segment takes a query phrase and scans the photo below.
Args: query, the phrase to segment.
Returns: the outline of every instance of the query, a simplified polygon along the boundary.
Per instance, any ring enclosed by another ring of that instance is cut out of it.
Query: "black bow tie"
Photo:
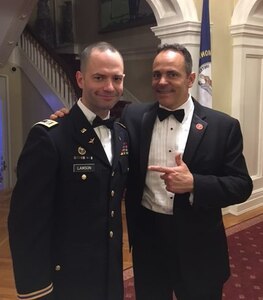
[[[176,111],[171,111],[164,109],[160,107],[159,106],[157,113],[158,116],[160,121],[162,121],[169,116],[172,115],[181,123],[183,121],[185,113],[184,114],[184,109],[174,110]]]
[[[104,120],[99,117],[99,116],[95,116],[97,117],[93,120],[92,125],[93,128],[104,125],[105,126],[109,128],[109,129],[113,129],[113,127],[115,119],[113,118],[106,119]]]

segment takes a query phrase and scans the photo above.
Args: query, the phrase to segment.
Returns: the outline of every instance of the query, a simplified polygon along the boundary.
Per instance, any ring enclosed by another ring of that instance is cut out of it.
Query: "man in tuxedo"
[[[239,121],[223,113],[204,107],[194,100],[189,91],[195,81],[195,75],[192,71],[192,57],[183,45],[161,45],[153,62],[152,85],[157,102],[144,104],[133,104],[126,106],[123,112],[122,119],[129,133],[130,143],[130,168],[126,199],[126,204],[130,246],[133,250],[133,261],[136,295],[136,300],[171,300],[173,292],[179,300],[218,300],[222,298],[222,288],[230,273],[227,243],[221,210],[223,207],[244,202],[252,193],[252,182],[248,172],[243,154],[242,136]]]
[[[10,241],[18,299],[67,300],[123,300],[122,253],[122,226],[121,207],[128,170],[128,135],[124,125],[109,119],[109,111],[116,103],[123,92],[124,69],[122,56],[111,44],[100,42],[87,47],[81,54],[81,68],[76,74],[77,83],[82,90],[82,96],[65,117],[57,120],[44,120],[34,125],[30,132],[18,162],[17,171],[17,181],[12,196],[8,223]]]

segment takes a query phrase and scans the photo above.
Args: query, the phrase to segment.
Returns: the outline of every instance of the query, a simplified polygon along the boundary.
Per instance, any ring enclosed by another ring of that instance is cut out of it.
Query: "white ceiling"
[[[4,66],[7,61],[21,34],[25,26],[26,25],[34,7],[37,3],[37,0],[1,0],[0,3],[0,67]]]

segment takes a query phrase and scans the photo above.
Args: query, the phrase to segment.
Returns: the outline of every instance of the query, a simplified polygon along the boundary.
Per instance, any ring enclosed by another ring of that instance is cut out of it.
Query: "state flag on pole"
[[[209,0],[203,0],[202,19],[201,25],[200,44],[199,70],[198,79],[198,101],[203,105],[208,107],[212,107],[212,88],[211,65],[211,53],[210,30],[209,6]]]

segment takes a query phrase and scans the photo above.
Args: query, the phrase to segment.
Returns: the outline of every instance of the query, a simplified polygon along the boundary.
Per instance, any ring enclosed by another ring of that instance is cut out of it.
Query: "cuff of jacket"
[[[17,298],[20,300],[33,300],[43,298],[45,296],[49,295],[53,290],[53,283],[50,284],[50,285],[40,290],[35,291],[30,293],[22,294],[17,293]]]

